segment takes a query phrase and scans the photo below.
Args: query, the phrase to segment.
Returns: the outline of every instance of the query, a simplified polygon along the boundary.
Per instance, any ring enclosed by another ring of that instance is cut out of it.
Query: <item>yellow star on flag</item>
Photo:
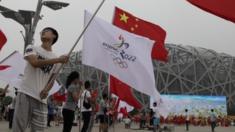
[[[120,15],[120,21],[122,21],[126,23],[127,23],[127,22],[129,18],[125,13],[121,14]]]

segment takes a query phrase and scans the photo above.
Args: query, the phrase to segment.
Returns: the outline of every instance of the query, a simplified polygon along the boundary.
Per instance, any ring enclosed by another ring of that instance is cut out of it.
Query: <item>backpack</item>
[[[89,109],[91,108],[91,103],[90,105],[89,101],[86,101],[86,91],[85,93],[83,103],[84,108]]]

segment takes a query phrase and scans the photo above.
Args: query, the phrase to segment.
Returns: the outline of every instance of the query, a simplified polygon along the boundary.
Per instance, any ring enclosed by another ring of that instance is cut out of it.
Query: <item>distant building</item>
[[[169,51],[169,61],[166,63],[154,60],[154,69],[157,87],[161,94],[173,94],[196,95],[204,95],[227,96],[228,114],[235,114],[235,57],[222,53],[218,53],[212,50],[202,48],[198,48],[190,46],[186,46],[171,44],[165,44]],[[75,70],[79,71],[82,75],[82,79],[88,79],[92,81],[95,88],[97,87],[103,90],[107,89],[107,81],[108,75],[100,71],[93,68],[81,65],[81,52],[76,52],[70,57],[70,62],[64,69],[63,75],[69,74],[69,71]],[[65,78],[65,76],[61,78],[62,82]]]

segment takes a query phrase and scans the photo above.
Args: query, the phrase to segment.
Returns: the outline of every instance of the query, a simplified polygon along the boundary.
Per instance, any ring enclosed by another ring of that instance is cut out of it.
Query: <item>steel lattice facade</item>
[[[170,44],[166,44],[166,46],[169,51],[169,61],[166,63],[157,61],[153,61],[157,88],[163,94],[173,94],[196,95],[205,95],[226,96],[228,105],[229,106],[228,111],[229,114],[234,113],[235,109],[235,70],[235,58],[229,55],[225,54],[221,54],[214,51],[202,48],[197,48],[190,46],[185,46]],[[108,85],[107,81],[108,79],[108,75],[99,70],[89,67],[81,65],[81,53],[77,52],[72,55],[70,59],[70,63],[65,66],[64,71],[61,75],[61,80],[63,81],[68,73],[74,70],[80,71],[82,81],[83,80],[91,80],[93,85],[101,90],[107,90]]]

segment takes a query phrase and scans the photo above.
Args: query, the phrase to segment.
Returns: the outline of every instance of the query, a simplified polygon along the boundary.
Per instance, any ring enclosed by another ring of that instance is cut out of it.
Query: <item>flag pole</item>
[[[101,8],[105,2],[107,0],[102,0],[102,1],[99,5],[95,12],[92,16],[88,23],[83,30],[75,42],[75,43],[70,50],[67,55],[68,57],[70,56],[77,45],[78,43],[81,39],[84,34],[93,20],[97,14],[98,12]],[[60,66],[52,78],[45,87],[47,87],[47,85],[53,83],[53,81],[58,77],[60,70],[66,65],[64,64],[60,65]]]
[[[110,105],[111,105],[110,98],[110,74],[108,77],[108,97],[109,109],[111,108]],[[107,131],[109,131],[110,118],[108,114],[108,124],[107,128],[108,126]]]
[[[80,107],[79,112],[79,130],[78,128],[79,132],[81,131],[81,120],[82,116],[81,111],[82,105],[81,101],[82,103],[81,99],[79,99],[79,103]],[[83,92],[85,88],[84,89],[82,85],[81,90],[79,97],[81,97]]]
[[[108,91],[109,97],[111,95],[112,97],[111,91],[110,78],[110,74],[108,77]],[[115,125],[114,127],[115,124],[115,120],[113,118],[112,124],[113,132],[115,132]],[[108,117],[108,119],[108,130],[109,128],[109,123],[110,121]],[[116,101],[114,106],[115,108],[116,103]],[[109,99],[108,97],[109,101],[111,100]],[[115,115],[115,114],[114,113],[114,115]]]
[[[82,113],[81,108],[82,110],[82,102],[81,98],[82,94],[80,96],[79,103],[80,107],[79,112],[79,132],[81,132],[81,123],[82,117]],[[81,65],[81,79],[83,83],[85,79],[84,78],[84,66]],[[82,86],[80,87],[83,89],[86,89],[82,87],[84,86]],[[81,93],[83,93],[83,90],[81,90]]]
[[[79,109],[79,130],[78,128],[79,132],[81,131],[81,120],[82,116],[81,111],[82,106],[81,99],[79,101],[80,108]]]
[[[84,34],[91,23],[97,14],[98,12],[101,8],[105,2],[107,0],[102,0],[102,1],[98,7],[93,15],[86,26],[85,27],[82,32],[73,46],[70,51],[69,50],[68,56],[70,56],[72,52],[77,45],[80,40]]]
[[[113,102],[110,102],[110,98],[112,99],[112,96],[110,88],[110,74],[108,77],[108,98],[109,96],[108,101],[110,106]],[[108,132],[109,130],[110,119],[108,116]],[[115,131],[114,128],[114,120],[112,120],[113,132]],[[111,108],[111,106],[108,107]],[[113,105],[112,107],[114,107]],[[114,100],[111,100],[112,101]],[[112,109],[113,111],[113,108]],[[111,114],[110,113],[110,115],[111,115]],[[112,116],[112,118],[113,118],[113,117]]]

